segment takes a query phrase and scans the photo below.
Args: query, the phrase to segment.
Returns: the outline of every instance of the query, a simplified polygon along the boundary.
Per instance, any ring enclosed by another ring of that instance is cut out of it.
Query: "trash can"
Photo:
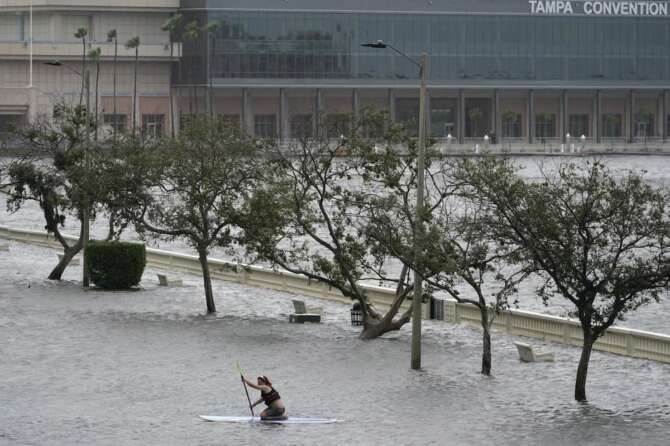
[[[363,313],[361,309],[361,305],[358,303],[354,303],[350,311],[351,319],[351,325],[354,326],[362,326],[363,324]]]

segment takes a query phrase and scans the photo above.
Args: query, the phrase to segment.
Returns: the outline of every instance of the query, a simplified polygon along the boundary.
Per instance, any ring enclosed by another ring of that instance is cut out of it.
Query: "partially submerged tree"
[[[73,242],[67,240],[60,230],[67,216],[72,215],[82,223],[84,216],[83,209],[87,202],[94,203],[104,187],[104,183],[91,180],[97,177],[87,168],[86,157],[95,157],[99,153],[86,145],[86,133],[91,131],[93,124],[90,116],[83,107],[56,106],[52,120],[41,120],[29,126],[16,130],[18,136],[28,150],[28,154],[10,163],[7,173],[11,183],[6,192],[9,196],[7,201],[8,209],[12,212],[18,211],[26,202],[33,201],[39,205],[45,219],[45,229],[54,236],[63,247],[64,254],[62,259],[49,275],[49,279],[59,280],[70,261],[83,248],[83,224],[80,230],[79,238]]]
[[[151,166],[146,173],[147,187],[153,186],[159,192],[148,202],[137,220],[137,230],[142,234],[150,233],[159,238],[170,240],[180,238],[186,240],[198,254],[203,275],[207,312],[212,313],[216,312],[212,289],[208,258],[211,247],[227,247],[231,245],[239,214],[251,194],[256,188],[263,171],[263,158],[258,156],[256,142],[242,136],[238,126],[203,118],[184,128],[175,140],[166,140],[150,160]]]
[[[623,320],[627,314],[646,304],[658,300],[670,285],[670,222],[666,206],[669,197],[666,190],[656,189],[644,181],[641,175],[631,172],[616,176],[601,161],[590,161],[584,165],[562,164],[554,175],[545,174],[541,182],[526,183],[516,175],[511,165],[501,165],[482,160],[479,168],[473,170],[470,179],[480,195],[495,207],[496,224],[492,229],[496,238],[502,242],[524,248],[528,255],[526,261],[543,272],[544,281],[538,292],[546,300],[553,296],[561,296],[575,307],[569,314],[579,319],[583,335],[583,344],[575,384],[575,400],[585,401],[588,366],[593,345],[616,321]]]
[[[376,154],[373,142],[360,140],[357,126],[344,137],[333,141],[321,137],[305,138],[292,148],[277,148],[277,181],[271,189],[256,191],[244,228],[242,243],[262,260],[270,262],[275,266],[319,282],[339,291],[359,304],[363,315],[363,329],[359,337],[366,339],[374,338],[399,329],[410,320],[412,308],[401,308],[413,291],[408,279],[409,267],[401,265],[393,272],[386,272],[389,260],[387,253],[373,248],[366,238],[365,208],[376,203],[373,199],[377,191],[369,189],[363,172],[367,163],[383,163],[384,159]],[[366,281],[373,283],[393,284],[396,289],[395,297],[385,314],[372,307],[365,285]],[[388,140],[389,147],[400,141]],[[341,158],[340,153],[349,154],[346,158]],[[408,159],[415,160],[413,152]]]
[[[367,234],[370,241],[376,245],[376,249],[388,251],[390,255],[419,271],[429,290],[438,290],[446,293],[461,303],[471,304],[479,309],[483,336],[481,374],[491,375],[491,326],[497,313],[508,306],[508,299],[516,290],[517,284],[530,274],[526,267],[510,268],[507,263],[518,257],[520,248],[498,243],[488,229],[490,213],[486,203],[482,203],[467,182],[462,181],[458,174],[459,162],[448,159],[439,160],[430,150],[427,157],[426,188],[422,217],[424,228],[420,237],[415,234],[415,204],[411,198],[413,182],[407,181],[408,175],[402,171],[407,168],[402,159],[384,163],[384,170],[379,170],[374,174],[384,185],[384,190],[379,196],[377,205],[371,207],[370,224]],[[462,284],[466,285],[470,292],[460,290]],[[385,155],[392,160],[393,153]]]

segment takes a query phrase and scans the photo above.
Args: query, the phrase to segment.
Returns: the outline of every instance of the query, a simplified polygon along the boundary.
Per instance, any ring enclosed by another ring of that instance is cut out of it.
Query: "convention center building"
[[[153,135],[168,134],[192,115],[208,113],[237,122],[253,135],[289,141],[324,127],[333,138],[340,134],[348,116],[359,114],[365,107],[384,111],[416,133],[419,102],[419,70],[414,62],[425,52],[428,62],[428,127],[432,138],[454,145],[501,144],[516,148],[561,147],[571,143],[599,147],[665,144],[670,126],[668,96],[670,85],[670,1],[600,0],[187,0],[0,0],[0,132],[10,124],[30,120],[48,112],[58,100],[79,101],[82,83],[82,43],[87,51],[100,47],[99,84],[94,90],[104,123],[128,129],[134,116],[136,127]],[[137,99],[134,94],[135,50],[125,48],[126,40],[139,35]],[[181,28],[169,32],[164,22],[181,13]],[[89,31],[84,42],[74,35],[82,26]],[[96,80],[98,69],[89,63],[86,68]],[[387,48],[362,47],[380,40]],[[117,40],[107,37],[111,30],[117,30]]]
[[[203,96],[199,102],[203,108],[209,101],[204,92],[211,86],[214,90],[211,107],[222,117],[234,119],[259,136],[287,139],[298,137],[314,125],[314,116],[324,116],[333,123],[366,107],[387,111],[394,120],[406,122],[409,127],[417,130],[419,73],[416,65],[390,48],[383,49],[360,46],[381,40],[416,60],[426,52],[429,65],[429,134],[458,145],[482,141],[519,145],[601,144],[664,143],[669,130],[668,90],[670,86],[670,1],[600,0],[591,1],[463,0],[181,0],[184,22],[222,23],[215,32],[184,43],[182,64],[187,67],[174,81],[182,86],[181,113],[187,112],[186,89],[196,85]]]

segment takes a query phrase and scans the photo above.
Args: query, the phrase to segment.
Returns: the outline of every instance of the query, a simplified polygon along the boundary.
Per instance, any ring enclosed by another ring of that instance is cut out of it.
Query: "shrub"
[[[144,244],[113,241],[89,241],[86,252],[86,266],[89,270],[91,281],[99,287],[106,289],[128,289],[139,284],[146,264],[146,252]]]

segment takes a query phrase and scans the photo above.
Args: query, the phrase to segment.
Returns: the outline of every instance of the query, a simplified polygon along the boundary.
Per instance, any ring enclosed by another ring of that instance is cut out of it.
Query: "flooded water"
[[[655,185],[670,185],[670,156],[626,156],[597,157],[616,171],[634,170],[646,172],[645,177]],[[666,297],[659,303],[654,303],[641,308],[616,325],[649,331],[670,334],[670,328],[666,315],[670,314],[670,298]],[[537,279],[532,278],[519,286],[518,301],[518,308],[560,316],[565,316],[574,308],[568,301],[558,298],[551,300],[547,307],[537,296],[536,290],[538,283]],[[44,220],[40,210],[35,203],[29,203],[17,213],[9,214],[0,202],[0,225],[41,231],[44,230]],[[521,174],[528,178],[538,178],[542,171],[552,171],[562,162],[570,159],[566,157],[521,156],[513,159],[522,168]],[[182,240],[178,239],[170,242],[147,241],[148,246],[192,254],[196,253]],[[108,233],[105,219],[98,219],[92,226],[92,237],[103,238]],[[77,236],[79,228],[77,222],[72,218],[67,218],[63,232]],[[210,257],[230,259],[230,256],[220,249],[213,249]],[[124,232],[124,238],[133,239],[138,237],[131,230]],[[463,296],[469,296],[471,292],[467,287],[462,287]],[[591,158],[574,158],[577,163]]]
[[[494,378],[479,376],[481,345],[478,330],[434,321],[425,322],[422,372],[409,371],[409,327],[385,338],[372,341],[357,340],[357,329],[348,324],[348,306],[305,298],[308,303],[324,306],[324,323],[297,325],[287,323],[291,295],[215,281],[215,296],[219,314],[215,317],[204,317],[204,299],[199,277],[186,275],[184,288],[158,288],[153,270],[146,271],[140,292],[83,291],[79,286],[80,268],[69,268],[62,283],[42,280],[54,264],[56,251],[11,242],[9,253],[0,254],[0,423],[0,445],[388,445],[667,445],[670,437],[670,397],[667,384],[670,365],[594,352],[590,369],[587,405],[571,400],[579,349],[552,344],[542,346],[555,352],[556,363],[520,364],[510,336],[493,333]],[[331,416],[344,420],[337,425],[269,426],[202,423],[196,415],[245,415],[249,411],[244,391],[233,366],[238,360],[250,375],[269,374],[293,416]]]

